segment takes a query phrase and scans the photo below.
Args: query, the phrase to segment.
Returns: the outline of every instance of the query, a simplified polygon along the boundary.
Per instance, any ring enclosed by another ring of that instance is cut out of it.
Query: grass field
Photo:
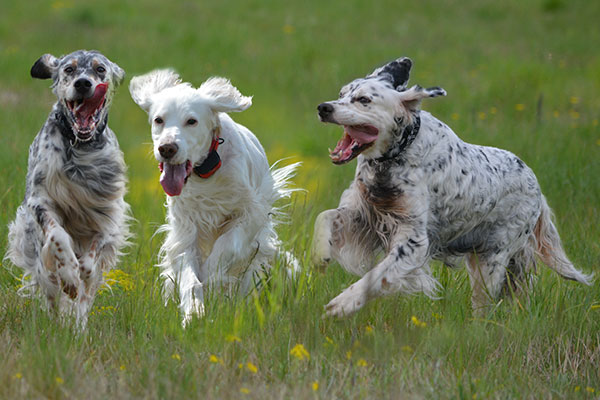
[[[470,311],[470,291],[467,273],[433,265],[434,274],[444,286],[440,300],[398,296],[374,301],[355,316],[344,320],[322,319],[323,305],[356,279],[334,265],[322,274],[312,270],[308,252],[314,218],[319,211],[336,206],[341,192],[352,180],[354,164],[338,168],[328,161],[327,150],[339,139],[339,128],[320,124],[316,116],[317,103],[335,98],[341,85],[400,55],[410,56],[414,62],[411,83],[445,87],[449,96],[425,102],[423,106],[452,127],[466,141],[505,148],[519,155],[536,173],[555,215],[567,252],[578,267],[589,273],[600,266],[600,29],[600,2],[582,0],[436,1],[326,2],[226,1],[216,2],[116,1],[34,1],[2,2],[0,17],[0,161],[0,254],[6,250],[7,227],[23,197],[28,147],[44,121],[54,100],[47,83],[29,78],[29,68],[42,53],[65,54],[79,48],[98,49],[125,69],[128,75],[113,104],[109,123],[118,136],[129,167],[129,201],[135,217],[135,241],[110,278],[112,289],[99,293],[85,335],[49,317],[40,300],[17,297],[19,270],[5,262],[0,270],[0,398],[287,398],[469,398],[598,398],[600,394],[600,283],[587,287],[562,280],[543,266],[531,297],[500,302],[486,318],[475,318]],[[253,130],[264,146],[271,162],[283,157],[305,162],[295,182],[309,191],[297,194],[291,207],[291,225],[280,227],[281,236],[303,263],[307,274],[292,284],[277,269],[267,290],[248,299],[208,298],[206,316],[182,330],[175,305],[162,306],[155,262],[161,238],[151,236],[164,218],[164,199],[151,149],[146,115],[133,103],[125,87],[132,76],[168,65],[178,70],[184,79],[198,85],[210,75],[228,76],[243,94],[255,96],[252,108],[233,117]]]

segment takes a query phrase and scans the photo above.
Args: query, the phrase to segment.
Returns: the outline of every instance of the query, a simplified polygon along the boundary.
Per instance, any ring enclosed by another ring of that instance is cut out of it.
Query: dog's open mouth
[[[166,194],[170,196],[177,196],[181,194],[183,187],[193,170],[192,164],[190,160],[188,160],[184,163],[180,164],[172,164],[164,162],[159,162],[159,168],[161,172],[160,182]]]
[[[99,83],[96,87],[92,96],[85,99],[79,99],[67,101],[65,103],[70,113],[70,116],[73,122],[73,126],[77,139],[84,142],[91,139],[99,121],[101,112],[105,104],[105,99],[108,88],[108,83]]]
[[[344,125],[344,135],[338,142],[334,150],[329,150],[331,159],[334,164],[343,164],[348,162],[355,158],[363,151],[371,146],[378,136],[378,129],[371,125],[358,125],[348,126]]]

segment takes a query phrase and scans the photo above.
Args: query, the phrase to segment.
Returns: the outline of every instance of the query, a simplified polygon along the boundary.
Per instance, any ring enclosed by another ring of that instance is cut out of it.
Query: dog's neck
[[[397,126],[392,133],[393,141],[389,149],[380,157],[375,159],[378,162],[383,162],[398,159],[406,149],[409,146],[413,143],[419,133],[421,122],[420,116],[417,112],[414,116],[414,123],[404,126],[404,121],[402,117],[394,118]]]
[[[96,128],[93,136],[90,140],[83,142],[84,141],[79,141],[73,131],[73,127],[65,115],[65,113],[59,107],[55,112],[54,116],[55,120],[63,139],[70,147],[85,148],[95,148],[100,147],[104,142],[103,136],[102,134],[107,127],[108,119],[108,114],[105,115]]]
[[[202,164],[196,165],[193,168],[194,173],[201,178],[206,179],[213,175],[221,166],[221,159],[217,151],[218,147],[224,140],[220,137],[220,125],[216,125],[218,126],[213,130],[212,134],[213,136],[209,152],[206,158]]]

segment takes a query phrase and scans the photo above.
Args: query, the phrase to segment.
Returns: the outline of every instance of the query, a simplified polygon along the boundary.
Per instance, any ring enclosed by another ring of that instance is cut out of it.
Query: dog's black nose
[[[327,103],[323,103],[318,106],[318,112],[322,117],[330,115],[334,110],[334,108],[331,104]]]
[[[178,146],[174,143],[166,143],[166,144],[159,145],[158,150],[161,156],[165,159],[169,159],[173,157],[177,152],[178,150]]]
[[[85,78],[79,78],[74,82],[74,86],[77,92],[82,94],[88,92],[92,86],[92,82],[89,80]]]

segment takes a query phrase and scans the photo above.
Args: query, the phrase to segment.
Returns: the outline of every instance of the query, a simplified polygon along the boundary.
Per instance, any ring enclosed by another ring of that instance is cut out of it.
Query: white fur
[[[192,173],[179,196],[167,197],[167,223],[158,230],[167,233],[160,254],[165,299],[172,297],[176,286],[179,292],[180,306],[184,326],[194,314],[203,315],[203,289],[207,286],[230,289],[239,287],[240,293],[246,293],[254,287],[256,280],[269,271],[274,258],[278,253],[280,244],[274,229],[278,210],[273,204],[278,200],[289,196],[292,190],[287,187],[299,163],[279,169],[270,169],[264,151],[257,138],[245,127],[236,123],[226,113],[246,110],[251,104],[251,98],[243,96],[225,78],[210,78],[197,89],[186,83],[180,83],[179,78],[172,70],[161,70],[133,78],[130,85],[131,97],[149,114],[155,156],[159,162],[167,162],[160,154],[159,147],[166,143],[175,143],[179,150],[169,161],[177,165],[189,161],[194,165],[200,165],[207,156],[213,137],[217,132],[224,142],[217,148],[223,164],[212,177],[204,179]],[[192,125],[185,123],[191,119],[198,122]],[[155,123],[158,116],[163,123]]]

